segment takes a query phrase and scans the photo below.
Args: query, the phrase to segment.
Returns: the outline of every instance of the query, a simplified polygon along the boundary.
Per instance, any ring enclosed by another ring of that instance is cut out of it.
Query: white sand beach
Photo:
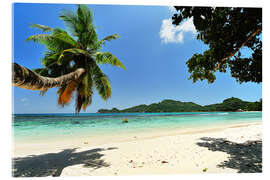
[[[14,164],[13,170],[14,176],[73,176],[126,175],[147,175],[195,173],[231,173],[260,172],[262,169],[261,165],[262,157],[262,145],[261,141],[262,137],[262,125],[260,121],[255,123],[245,123],[232,125],[204,128],[186,131],[170,131],[166,133],[151,132],[134,134],[129,134],[125,138],[115,137],[111,139],[103,137],[98,137],[94,142],[86,138],[72,138],[61,141],[53,140],[48,140],[48,142],[32,143],[15,143],[13,156]]]

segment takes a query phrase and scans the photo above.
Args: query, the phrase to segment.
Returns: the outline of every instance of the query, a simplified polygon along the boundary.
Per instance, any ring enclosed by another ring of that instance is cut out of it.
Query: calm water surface
[[[262,120],[262,112],[185,112],[183,113],[114,113],[112,114],[82,113],[78,115],[74,114],[13,114],[13,134],[15,139],[34,138],[52,138],[62,136],[74,136],[83,134],[87,134],[89,136],[94,136],[107,134],[108,135],[115,135],[120,133],[135,132],[142,132],[161,129],[167,128],[175,129],[208,126],[249,122],[256,122]],[[123,118],[128,119],[129,123],[122,123]]]

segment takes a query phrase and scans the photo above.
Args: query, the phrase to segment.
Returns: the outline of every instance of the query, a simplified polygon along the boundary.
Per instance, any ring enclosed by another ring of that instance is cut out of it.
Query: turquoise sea
[[[173,130],[183,128],[188,128],[208,126],[235,124],[249,122],[258,122],[262,120],[262,112],[185,112],[181,113],[109,113],[105,114],[91,113],[69,114],[13,114],[13,135],[16,140],[23,139],[48,138],[55,138],[60,136],[65,137],[72,137],[83,134],[88,136],[107,135],[116,135],[120,133],[137,132],[150,132],[153,130],[171,129]],[[122,120],[124,118],[128,119],[129,123],[123,123]]]

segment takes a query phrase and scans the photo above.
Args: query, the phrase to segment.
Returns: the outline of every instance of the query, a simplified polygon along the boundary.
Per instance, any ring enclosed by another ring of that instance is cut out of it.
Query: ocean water
[[[81,135],[93,136],[104,135],[116,135],[120,133],[137,132],[150,132],[154,130],[171,129],[181,129],[197,127],[221,125],[224,124],[228,125],[231,124],[249,122],[257,122],[262,120],[262,112],[184,112],[182,113],[112,113],[102,114],[94,113],[68,114],[13,114],[13,135],[15,140],[26,139],[35,139],[63,137],[73,137]],[[128,119],[129,123],[123,123],[122,120],[124,118]]]

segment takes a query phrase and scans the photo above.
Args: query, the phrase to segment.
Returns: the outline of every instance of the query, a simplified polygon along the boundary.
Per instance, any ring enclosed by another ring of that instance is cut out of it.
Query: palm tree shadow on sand
[[[218,167],[225,168],[229,168],[236,169],[238,173],[261,173],[262,171],[262,142],[261,140],[253,141],[247,141],[243,143],[237,143],[230,141],[227,140],[223,138],[219,138],[204,137],[199,139],[205,141],[203,142],[198,142],[197,145],[199,146],[208,148],[208,150],[215,151],[221,151],[226,153],[230,155],[228,160],[223,162],[216,166]]]
[[[13,158],[13,165],[12,169],[14,177],[33,177],[54,176],[60,176],[64,168],[74,165],[83,164],[84,167],[88,167],[94,170],[103,167],[107,167],[111,165],[103,161],[105,160],[99,159],[104,155],[99,152],[109,150],[113,150],[118,148],[112,147],[104,149],[102,148],[97,148],[85,151],[79,152],[75,152],[77,148],[70,149],[66,149],[58,153],[51,153],[39,155],[32,155],[24,157]]]

